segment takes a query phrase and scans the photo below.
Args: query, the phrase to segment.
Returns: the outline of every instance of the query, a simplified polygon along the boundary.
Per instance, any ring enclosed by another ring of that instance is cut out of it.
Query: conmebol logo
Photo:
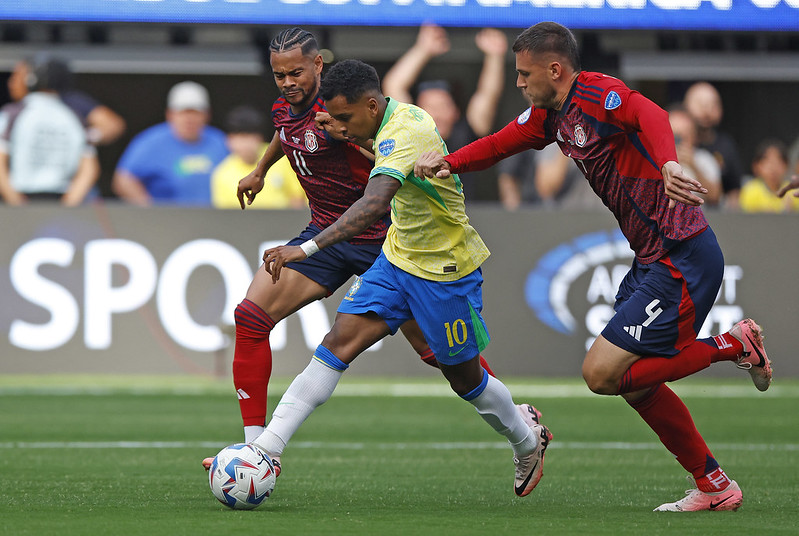
[[[597,266],[621,259],[632,259],[634,255],[627,240],[619,230],[590,233],[577,237],[570,242],[559,245],[542,256],[536,267],[528,276],[525,286],[526,302],[542,322],[557,331],[567,334],[575,333],[576,322],[567,305],[569,289],[573,282],[586,272]]]

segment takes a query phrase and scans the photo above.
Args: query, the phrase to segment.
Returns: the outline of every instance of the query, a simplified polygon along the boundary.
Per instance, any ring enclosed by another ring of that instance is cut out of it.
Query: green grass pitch
[[[652,513],[654,506],[680,498],[688,487],[683,470],[633,411],[619,398],[593,396],[577,381],[508,380],[517,402],[529,401],[538,407],[556,437],[546,455],[545,476],[537,489],[523,500],[512,493],[512,452],[467,403],[448,393],[442,379],[388,380],[345,378],[333,398],[310,417],[283,454],[283,470],[272,497],[256,511],[231,511],[211,496],[200,460],[241,439],[237,402],[229,381],[135,378],[0,378],[0,534],[72,534],[435,535],[524,535],[796,534],[799,509],[799,415],[799,382],[777,382],[768,393],[758,394],[748,380],[716,382],[705,380],[675,383],[717,459],[744,490],[744,504],[738,512]],[[287,384],[276,381],[271,392],[278,396]]]

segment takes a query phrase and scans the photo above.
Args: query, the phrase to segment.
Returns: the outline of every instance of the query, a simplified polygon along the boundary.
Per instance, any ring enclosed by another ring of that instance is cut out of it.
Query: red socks
[[[426,351],[422,354],[420,354],[420,359],[425,363],[433,367],[438,368],[438,363],[432,350],[428,347]]]
[[[424,353],[420,355],[421,360],[430,366],[438,368],[438,363],[432,350],[428,347]],[[489,365],[482,355],[479,355],[480,363],[483,369],[485,369],[488,374],[494,377],[496,377]]]
[[[704,492],[709,493],[720,492],[727,488],[731,482],[730,480],[721,468],[716,464],[716,468],[708,472],[703,476],[695,479],[697,486],[697,488]],[[713,460],[711,461],[716,462],[711,458],[707,461]]]
[[[479,356],[482,368],[486,370],[487,373],[491,376],[496,378],[496,376],[493,371],[490,367],[489,365],[482,355]]]
[[[728,333],[718,335],[711,337],[719,351],[711,356],[711,363],[715,363],[723,360],[734,361],[744,352],[743,343]]]
[[[634,363],[624,374],[619,384],[618,393],[622,394],[653,387],[662,383],[683,378],[706,368],[712,363],[724,360],[735,360],[743,350],[742,343],[727,333],[706,339],[697,339],[673,357],[643,357]]]
[[[272,356],[269,335],[275,323],[263,310],[250,300],[245,299],[235,309],[236,334],[233,367],[233,378],[238,398],[244,426],[265,426],[267,411],[267,390],[272,368]]]
[[[267,407],[267,391],[272,368],[272,355],[269,336],[276,323],[263,310],[250,300],[244,299],[235,309],[236,334],[233,364],[233,379],[239,401],[240,409],[244,426],[264,426],[266,421]],[[429,349],[419,357],[427,364],[437,368],[438,364],[432,351]],[[480,364],[491,376],[495,376],[485,359],[480,355]]]
[[[676,456],[677,460],[695,479],[699,490],[713,492],[723,490],[730,482],[715,460],[697,429],[687,408],[675,393],[664,384],[655,387],[643,398],[633,402],[628,401],[629,405],[638,412],[643,419],[658,436],[666,448]]]

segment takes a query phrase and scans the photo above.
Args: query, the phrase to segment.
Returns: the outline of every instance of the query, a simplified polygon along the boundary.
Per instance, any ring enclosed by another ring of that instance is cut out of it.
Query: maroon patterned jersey
[[[316,112],[326,111],[323,101],[317,96],[312,105],[298,116],[292,113],[288,102],[282,97],[278,98],[272,106],[272,121],[281,141],[282,147],[308,198],[311,212],[311,223],[322,229],[332,224],[357,200],[362,197],[373,163],[361,153],[354,144],[333,139],[315,124]],[[390,221],[390,212],[361,234],[351,239],[352,243],[379,243],[384,240]]]
[[[553,142],[557,143],[563,153],[574,159],[594,190],[616,217],[638,260],[644,264],[655,261],[680,242],[698,234],[708,226],[701,208],[678,203],[670,210],[660,169],[669,160],[677,161],[674,139],[665,111],[617,79],[600,73],[580,72],[561,110],[528,109],[500,131],[477,141],[445,157],[454,173],[484,169],[503,158],[530,148],[540,149]]]

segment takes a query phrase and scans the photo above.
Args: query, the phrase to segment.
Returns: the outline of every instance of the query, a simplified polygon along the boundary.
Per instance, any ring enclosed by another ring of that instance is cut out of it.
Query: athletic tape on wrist
[[[311,256],[320,250],[320,249],[314,240],[310,239],[300,245],[301,249],[303,250],[307,257]]]

